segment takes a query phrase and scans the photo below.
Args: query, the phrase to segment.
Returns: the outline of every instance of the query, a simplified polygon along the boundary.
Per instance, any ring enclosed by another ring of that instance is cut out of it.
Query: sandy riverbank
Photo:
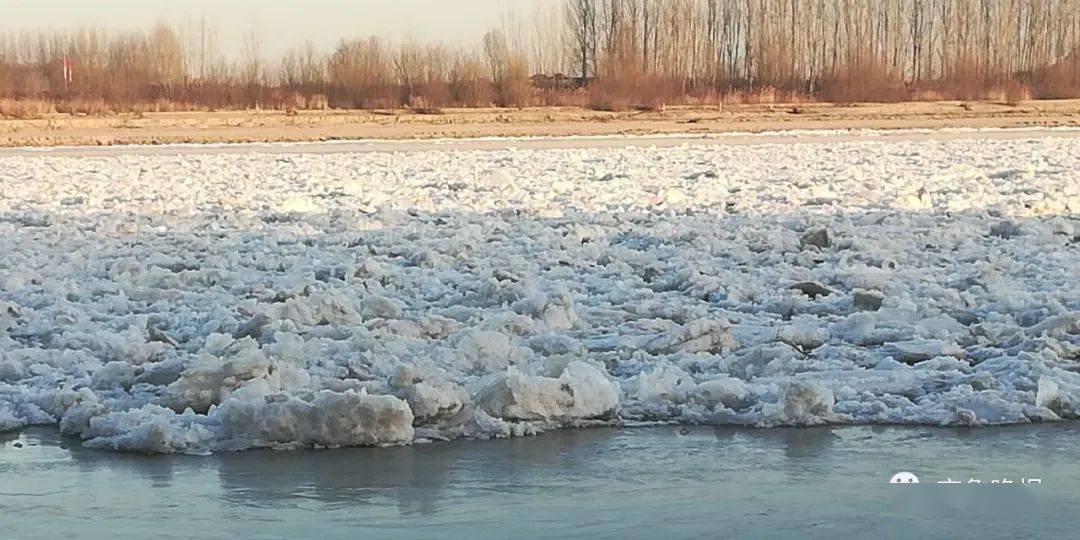
[[[542,136],[649,134],[698,134],[806,129],[1002,128],[1080,126],[1080,100],[1030,101],[1019,104],[942,102],[837,105],[829,104],[726,105],[722,107],[668,107],[661,111],[606,112],[571,108],[483,109],[448,109],[439,114],[417,114],[406,111],[303,111],[290,115],[280,111],[240,111],[157,113],[87,117],[55,115],[29,120],[0,119],[0,146],[92,146],[124,144],[295,142],[359,139],[413,139]]]

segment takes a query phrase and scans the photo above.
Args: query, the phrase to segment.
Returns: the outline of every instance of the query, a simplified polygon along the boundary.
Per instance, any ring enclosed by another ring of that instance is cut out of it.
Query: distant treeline
[[[322,52],[307,44],[273,61],[264,57],[258,34],[247,35],[242,54],[230,60],[219,52],[216,32],[204,22],[177,27],[162,23],[147,32],[120,33],[89,29],[0,35],[0,116],[32,116],[54,111],[89,114],[122,111],[241,108],[319,109],[324,108],[409,108],[436,113],[442,107],[579,105],[602,109],[651,108],[661,104],[816,100],[840,102],[939,99],[1018,101],[1022,99],[1080,97],[1080,0],[564,0],[551,0],[526,17],[507,16],[475,46],[458,48],[409,41],[394,44],[374,37],[344,40],[332,51]]]

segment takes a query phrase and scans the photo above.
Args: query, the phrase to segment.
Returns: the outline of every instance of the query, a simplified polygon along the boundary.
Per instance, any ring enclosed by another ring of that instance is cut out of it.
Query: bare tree
[[[570,41],[578,62],[579,68],[580,84],[584,85],[589,78],[590,67],[595,65],[595,57],[597,46],[597,8],[595,0],[567,0],[567,19]]]

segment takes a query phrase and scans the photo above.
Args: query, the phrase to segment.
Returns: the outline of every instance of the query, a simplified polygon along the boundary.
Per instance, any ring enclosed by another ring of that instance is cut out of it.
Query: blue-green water
[[[0,539],[73,538],[597,538],[867,537],[978,537],[1075,536],[1080,489],[1080,425],[1069,423],[977,429],[870,427],[779,429],[642,428],[575,430],[513,440],[466,441],[392,448],[362,448],[318,451],[255,451],[204,457],[119,454],[83,448],[47,429],[0,435]],[[888,478],[900,469],[917,473],[923,482],[915,486],[889,485]],[[1032,478],[1041,478],[1042,484],[990,484],[990,480]],[[948,478],[966,483],[935,484]]]

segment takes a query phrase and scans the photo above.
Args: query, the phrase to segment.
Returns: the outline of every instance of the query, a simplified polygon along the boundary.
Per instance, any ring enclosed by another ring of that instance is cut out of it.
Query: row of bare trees
[[[0,99],[51,102],[59,109],[81,101],[103,110],[272,107],[279,108],[372,108],[409,107],[426,111],[448,106],[521,106],[533,104],[571,104],[610,108],[719,100],[768,100],[889,101],[907,99],[1059,98],[1080,96],[1080,0],[553,0],[542,3],[525,20],[511,15],[472,49],[406,41],[398,44],[375,38],[344,40],[329,53],[305,44],[273,62],[263,56],[259,35],[248,35],[239,56],[228,59],[219,51],[217,33],[204,22],[176,27],[161,23],[147,32],[113,33],[90,29],[0,35]]]
[[[864,93],[863,99],[902,99],[914,89],[971,98],[984,91],[1016,84],[1030,85],[1041,98],[1078,94],[1080,86],[1080,1],[1068,0],[568,0],[566,23],[577,75],[602,79],[621,76],[646,77],[678,84],[678,94],[770,88],[786,92],[840,99],[844,93]]]

